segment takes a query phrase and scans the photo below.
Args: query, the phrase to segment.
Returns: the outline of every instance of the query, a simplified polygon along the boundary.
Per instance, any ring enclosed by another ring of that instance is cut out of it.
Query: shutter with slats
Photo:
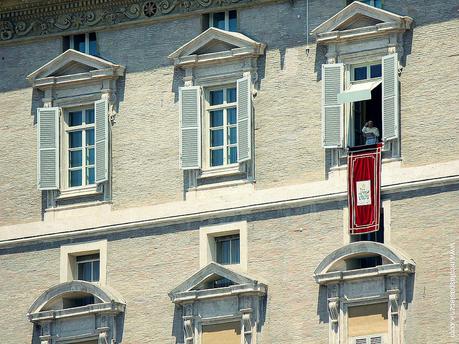
[[[248,76],[237,81],[237,126],[238,148],[238,162],[242,162],[251,159],[251,133],[252,107],[251,96],[251,81]]]
[[[59,188],[59,108],[55,107],[53,108],[40,108],[37,110],[38,138],[38,169],[37,173],[38,187],[39,190],[54,190]]]
[[[101,100],[95,102],[95,179],[96,183],[101,183],[108,180],[108,111],[108,104],[107,100]]]
[[[380,336],[375,336],[370,338],[370,344],[383,344],[382,337]]]
[[[181,168],[185,170],[200,169],[201,165],[201,130],[200,126],[201,110],[201,88],[197,86],[190,87],[182,87],[179,92],[180,102],[180,119],[181,124],[180,149]]]
[[[384,142],[385,141],[398,138],[399,127],[398,129],[399,114],[399,102],[398,95],[399,97],[398,84],[398,57],[396,53],[382,57],[382,103],[383,125],[382,132]]]
[[[343,105],[338,103],[338,94],[343,91],[343,84],[344,66],[341,62],[337,64],[322,64],[322,75],[323,79],[322,86],[322,130],[323,148],[335,148],[343,146]]]
[[[354,343],[357,344],[367,344],[367,338],[356,338]]]

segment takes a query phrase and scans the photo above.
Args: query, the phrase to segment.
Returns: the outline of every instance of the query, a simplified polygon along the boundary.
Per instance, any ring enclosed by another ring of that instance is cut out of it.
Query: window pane
[[[100,260],[99,262],[98,260],[93,262],[93,281],[95,282],[99,281],[100,269]]]
[[[237,127],[230,127],[228,131],[228,142],[229,144],[233,144],[237,143]]]
[[[80,169],[76,170],[73,170],[69,172],[69,183],[71,187],[80,186],[82,185],[82,170]]]
[[[94,184],[95,182],[95,171],[94,167],[90,167],[92,168],[86,168],[86,184],[89,185]]]
[[[235,10],[231,10],[233,11],[229,11],[229,31],[237,31],[237,11]]]
[[[365,66],[363,67],[359,67],[354,69],[354,80],[363,80],[367,79],[367,67]]]
[[[69,132],[69,147],[72,148],[81,147],[82,145],[82,132],[80,131],[76,131],[72,132]]]
[[[92,262],[86,262],[84,263],[79,263],[78,266],[78,279],[81,280],[87,281],[91,281],[91,268]]]
[[[228,150],[228,164],[237,163],[237,147],[229,147]]]
[[[223,103],[223,90],[217,90],[213,91],[210,91],[210,105],[218,105]]]
[[[63,50],[64,52],[69,49],[70,49],[70,36],[64,36],[63,39]]]
[[[382,65],[380,64],[376,65],[371,65],[370,68],[371,78],[380,77],[382,76]]]
[[[381,8],[382,8],[382,0],[374,0],[374,7]]]
[[[237,102],[236,101],[236,88],[228,88],[227,91],[227,103]]]
[[[212,127],[216,127],[223,126],[223,110],[218,110],[214,111],[211,111],[210,114],[210,126]]]
[[[94,148],[87,148],[86,151],[86,164],[89,165],[94,165],[95,155],[95,153]]]
[[[96,35],[95,33],[89,33],[89,54],[95,56],[98,54],[97,50]]]
[[[74,47],[72,47],[76,50],[84,53],[85,51],[85,34],[80,34],[82,35],[74,35]]]
[[[231,240],[231,264],[239,264],[240,260],[240,245],[239,238]]]
[[[223,165],[223,149],[219,149],[217,150],[212,150],[211,153],[211,166],[219,166]]]
[[[77,111],[75,112],[69,112],[69,126],[77,126],[82,124],[82,113],[81,111]]]
[[[219,12],[213,14],[213,27],[215,27],[224,30],[225,28],[225,12]]]
[[[211,130],[210,134],[211,142],[211,147],[214,147],[223,146],[223,136],[224,132],[223,129],[218,129],[220,130]]]
[[[85,122],[86,124],[90,124],[94,123],[94,109],[87,109],[85,112]]]
[[[236,124],[237,118],[237,113],[236,108],[228,108],[227,111],[227,124]]]
[[[69,158],[69,166],[72,167],[77,167],[82,166],[82,150],[79,150],[75,151],[70,151]]]
[[[87,129],[86,132],[86,144],[87,146],[91,146],[94,145],[94,129]]]
[[[218,241],[217,244],[217,262],[221,264],[230,264],[230,242],[229,240],[226,240],[222,241]]]

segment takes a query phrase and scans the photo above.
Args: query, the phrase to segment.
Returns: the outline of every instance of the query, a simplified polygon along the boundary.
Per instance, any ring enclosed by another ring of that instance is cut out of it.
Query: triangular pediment
[[[397,15],[388,11],[365,4],[359,1],[355,1],[311,31],[311,34],[316,36],[327,33],[339,31],[353,30],[358,29],[384,25],[389,24],[394,25],[398,27],[408,29],[412,21],[411,17]]]
[[[240,33],[226,31],[212,27],[208,29],[179,48],[168,56],[174,61],[176,65],[184,64],[190,61],[196,61],[200,59],[214,55],[218,55],[220,59],[223,57],[228,57],[237,55],[241,56],[245,55],[250,56],[256,56],[264,53],[265,45],[254,40]]]
[[[254,284],[259,283],[257,281],[234,271],[214,262],[212,262],[194,274],[170,292],[170,295],[174,295],[181,293],[200,290],[213,289],[221,287]]]
[[[27,76],[27,79],[32,82],[39,79],[67,76],[101,70],[112,70],[114,75],[122,75],[124,72],[124,67],[95,56],[90,55],[71,49],[69,49],[50,61]]]

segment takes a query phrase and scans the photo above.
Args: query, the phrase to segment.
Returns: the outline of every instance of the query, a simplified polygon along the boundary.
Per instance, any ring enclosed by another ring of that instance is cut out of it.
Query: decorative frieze
[[[131,0],[117,0],[113,1],[101,0],[90,0],[86,1],[76,1],[51,4],[46,0],[31,7],[25,6],[18,1],[17,8],[10,8],[6,11],[0,10],[0,44],[13,40],[30,38],[51,35],[65,35],[82,31],[90,31],[132,22],[150,22],[166,16],[177,16],[196,11],[204,11],[216,8],[232,8],[244,5],[274,1],[272,0],[151,0],[147,1]]]

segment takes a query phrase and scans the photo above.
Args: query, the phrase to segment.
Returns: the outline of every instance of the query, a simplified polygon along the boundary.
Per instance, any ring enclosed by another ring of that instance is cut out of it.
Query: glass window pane
[[[374,7],[381,8],[382,8],[382,0],[374,0]]]
[[[210,114],[210,126],[212,127],[216,127],[223,126],[223,110],[218,110],[214,111],[211,111]]]
[[[219,261],[217,261],[218,263],[223,264],[230,264],[230,242],[229,240],[225,240],[223,241],[218,241],[217,252],[220,254],[216,255],[219,257]]]
[[[77,111],[75,112],[69,112],[69,126],[77,126],[82,124],[82,113],[81,111]]]
[[[93,262],[93,277],[92,281],[96,282],[99,281],[100,269],[100,260],[99,262],[98,260]]]
[[[89,33],[89,54],[94,56],[98,55],[97,48],[96,38],[96,34],[94,33]]]
[[[87,281],[91,281],[91,268],[92,262],[86,262],[84,263],[79,263],[78,266],[78,279],[81,280]]]
[[[80,131],[72,131],[74,132],[69,132],[69,146],[70,148],[74,148],[81,147],[82,145],[82,132]]]
[[[225,12],[218,12],[213,14],[213,27],[215,27],[224,30],[225,28]]]
[[[367,67],[365,66],[363,67],[359,67],[354,69],[354,80],[363,80],[367,79]]]
[[[229,31],[237,31],[237,12],[236,10],[233,10],[229,11]]]
[[[210,91],[210,105],[216,105],[223,104],[223,90],[217,90],[213,91]]]
[[[87,109],[85,112],[85,122],[86,124],[90,124],[94,123],[94,109]]]
[[[236,108],[228,108],[227,111],[227,124],[236,124],[237,118],[237,113]]]
[[[94,148],[87,148],[86,151],[86,164],[89,165],[94,165],[95,156],[95,152]]]
[[[90,167],[92,168],[86,168],[86,184],[89,185],[94,184],[95,182],[95,171],[94,167]]]
[[[69,166],[72,167],[77,167],[82,166],[82,150],[78,150],[74,151],[70,151],[69,154]]]
[[[64,36],[63,39],[63,50],[64,52],[69,49],[70,49],[70,36]]]
[[[212,150],[211,153],[211,166],[219,166],[223,165],[223,149],[219,149],[217,150]]]
[[[223,133],[224,133],[223,129],[218,129],[220,130],[211,130],[210,134],[211,143],[210,141],[211,147],[213,147],[223,146]]]
[[[69,171],[69,183],[71,187],[81,186],[82,184],[82,170],[80,169],[76,170]]]
[[[231,240],[231,264],[239,264],[240,262],[240,243],[238,238],[236,239]]]
[[[228,155],[227,153],[228,159],[228,163],[230,164],[237,163],[237,147],[229,147],[228,150]]]
[[[372,65],[370,66],[370,70],[371,78],[380,77],[382,76],[382,65],[380,64],[376,65]]]
[[[236,88],[228,88],[227,91],[227,103],[237,102],[236,101]]]
[[[94,145],[94,129],[87,129],[86,132],[86,144],[87,146],[91,146]]]
[[[73,48],[78,51],[85,53],[85,34],[81,34],[79,35],[75,35],[73,36],[74,40],[74,44]]]
[[[237,143],[237,127],[230,127],[228,131],[228,142],[229,144],[233,144]]]

